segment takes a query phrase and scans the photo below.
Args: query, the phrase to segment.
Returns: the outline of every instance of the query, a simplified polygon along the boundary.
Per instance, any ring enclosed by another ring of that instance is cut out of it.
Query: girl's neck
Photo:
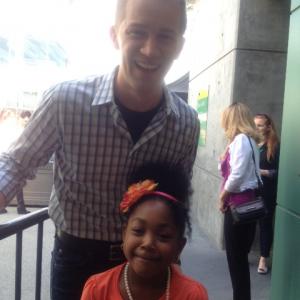
[[[167,268],[166,270],[163,274],[159,274],[155,276],[151,277],[142,277],[135,273],[133,269],[132,269],[129,264],[128,273],[128,279],[130,283],[134,286],[143,288],[147,288],[152,287],[150,288],[160,289],[164,290],[166,286],[168,272]]]
[[[168,270],[162,274],[157,275],[152,277],[142,277],[135,273],[133,269],[132,269],[129,264],[127,277],[129,288],[131,292],[134,299],[140,299],[147,300],[158,299],[167,292],[166,291],[168,277]],[[124,267],[122,276],[120,278],[120,285],[122,292],[126,294],[126,300],[127,298],[127,294],[124,282],[124,275],[125,269]]]

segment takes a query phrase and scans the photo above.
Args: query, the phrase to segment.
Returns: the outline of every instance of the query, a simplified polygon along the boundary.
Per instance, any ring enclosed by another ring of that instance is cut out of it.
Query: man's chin
[[[156,78],[153,78],[149,76],[141,76],[134,80],[134,86],[132,86],[138,90],[140,90],[146,92],[150,92],[156,90],[161,89],[163,85],[163,79],[157,80],[157,76]]]

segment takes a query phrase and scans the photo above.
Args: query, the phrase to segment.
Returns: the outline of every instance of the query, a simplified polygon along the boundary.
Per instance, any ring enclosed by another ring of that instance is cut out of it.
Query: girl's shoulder
[[[170,291],[174,298],[170,297],[173,299],[188,300],[208,300],[208,297],[206,289],[201,283],[195,280],[194,279],[183,274],[178,265],[172,265],[172,277]]]
[[[121,298],[118,286],[118,282],[122,269],[124,265],[122,264],[117,266],[102,273],[97,274],[93,275],[89,278],[85,284],[81,298],[81,300],[95,299],[96,300],[106,299],[121,300]]]

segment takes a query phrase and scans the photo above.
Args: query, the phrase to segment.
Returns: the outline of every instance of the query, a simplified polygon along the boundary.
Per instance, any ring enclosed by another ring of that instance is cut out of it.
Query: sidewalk
[[[184,273],[202,282],[207,289],[210,300],[232,300],[232,290],[225,252],[216,248],[210,241],[204,233],[194,225],[193,228],[193,233],[192,240],[187,243],[182,255],[182,268]],[[271,275],[269,272],[267,275],[259,275],[257,272],[257,266],[258,258],[257,254],[251,253],[249,259],[251,276],[252,296],[252,300],[269,300]]]
[[[232,300],[232,290],[224,251],[218,250],[200,230],[193,226],[193,236],[191,241],[187,243],[182,255],[182,268],[184,273],[198,280],[204,284],[208,291],[210,300]],[[35,286],[36,238],[36,227],[24,231],[23,238],[22,300],[34,300]],[[10,300],[14,299],[15,254],[15,236],[0,241],[0,300]],[[42,274],[42,300],[49,300],[50,266],[51,254],[53,242],[54,228],[53,223],[48,219],[44,224],[44,236]],[[250,257],[250,262],[252,286],[252,300],[269,300],[270,284],[271,274],[261,275],[256,273],[258,257],[252,254]],[[0,215],[0,224],[17,217],[16,207],[8,207],[9,214]],[[36,209],[31,208],[27,208],[32,211]]]

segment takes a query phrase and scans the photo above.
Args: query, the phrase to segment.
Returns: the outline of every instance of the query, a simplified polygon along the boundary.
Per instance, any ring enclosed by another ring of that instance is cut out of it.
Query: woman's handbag
[[[234,222],[235,223],[240,223],[238,224],[244,223],[253,222],[265,217],[266,213],[266,208],[262,196],[254,196],[256,197],[252,200],[248,202],[234,206],[230,206],[231,211]]]
[[[234,222],[240,224],[245,223],[254,222],[264,217],[266,217],[265,216],[267,212],[263,197],[262,196],[262,183],[257,173],[254,152],[253,147],[249,137],[248,138],[252,151],[252,158],[254,163],[255,169],[255,173],[257,178],[258,184],[258,188],[254,197],[254,198],[244,203],[236,205],[230,205],[230,208]]]

